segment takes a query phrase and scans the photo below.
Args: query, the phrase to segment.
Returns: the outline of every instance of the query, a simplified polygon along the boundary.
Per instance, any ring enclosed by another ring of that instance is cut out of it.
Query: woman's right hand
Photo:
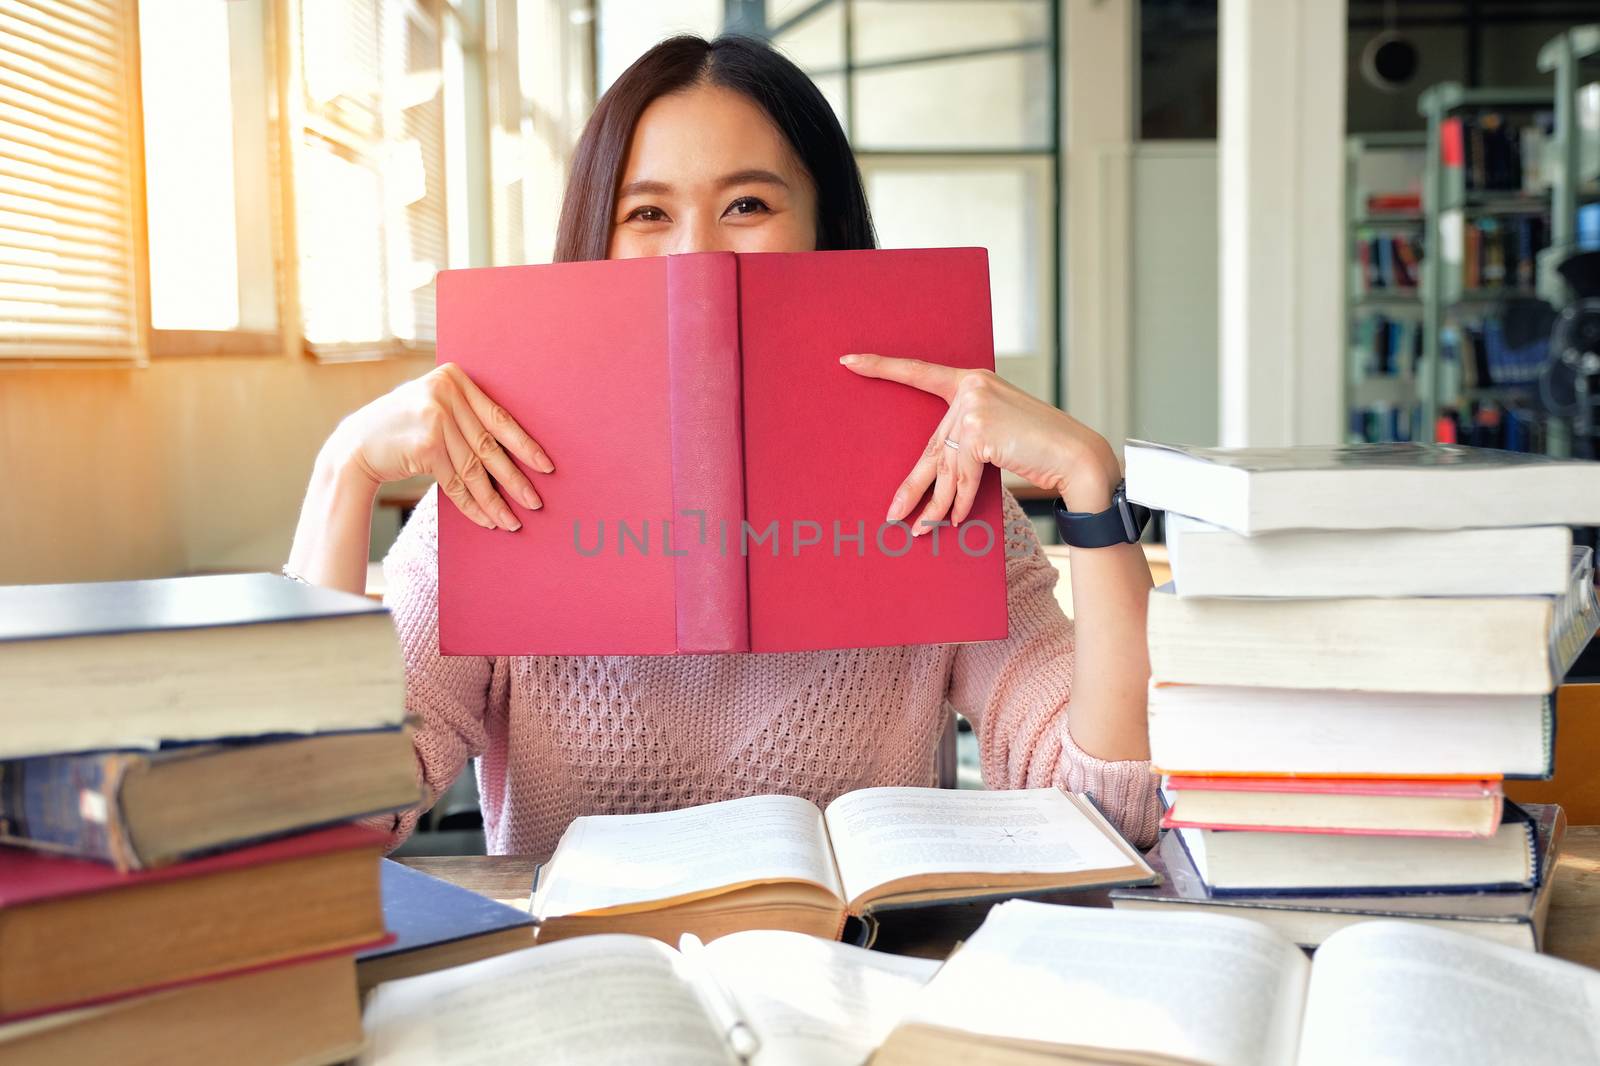
[[[507,502],[507,497],[532,510],[543,505],[525,473],[511,460],[513,456],[529,468],[548,474],[555,470],[546,452],[502,406],[494,402],[456,365],[446,362],[417,379],[405,383],[346,417],[334,434],[349,463],[375,485],[423,475],[434,477],[444,495],[471,520],[487,528],[519,529],[521,524]]]

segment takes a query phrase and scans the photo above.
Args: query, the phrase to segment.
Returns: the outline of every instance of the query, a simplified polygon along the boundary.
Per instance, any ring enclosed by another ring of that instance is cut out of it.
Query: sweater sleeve
[[[989,788],[1031,788],[1051,785],[1091,796],[1115,825],[1137,847],[1147,847],[1155,841],[1159,818],[1156,782],[1146,761],[1105,761],[1083,751],[1074,743],[1068,725],[1075,650],[1073,622],[1065,616],[1053,592],[1059,573],[1044,554],[1029,519],[1009,492],[1003,492],[1009,632],[1005,640],[959,645],[955,651],[948,693],[951,704],[973,724],[978,740],[982,775]]]
[[[365,820],[371,826],[389,834],[389,849],[399,846],[414,829],[421,815],[447,790],[468,760],[482,754],[487,746],[486,709],[497,696],[502,703],[507,699],[506,660],[480,656],[442,656],[439,651],[437,557],[437,489],[430,487],[383,562],[387,587],[385,598],[401,642],[405,675],[405,707],[412,730],[422,802],[414,808]]]

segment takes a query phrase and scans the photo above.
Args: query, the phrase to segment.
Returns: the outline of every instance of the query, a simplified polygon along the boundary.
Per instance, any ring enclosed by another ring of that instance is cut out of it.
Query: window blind
[[[145,311],[139,133],[136,112],[136,43],[131,5],[115,0],[0,0],[0,358],[121,360],[142,358]]]
[[[305,339],[315,353],[331,355],[389,344],[430,345],[435,338],[434,275],[447,264],[441,20],[438,5],[420,0],[299,0],[296,42],[303,119],[296,144],[295,189],[301,315]]]

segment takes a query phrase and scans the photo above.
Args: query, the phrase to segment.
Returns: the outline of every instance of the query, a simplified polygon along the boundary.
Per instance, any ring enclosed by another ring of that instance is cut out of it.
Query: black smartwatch
[[[1080,513],[1067,510],[1062,497],[1056,496],[1054,510],[1058,529],[1064,544],[1076,548],[1096,548],[1138,542],[1151,514],[1150,509],[1127,501],[1124,481],[1118,484],[1113,492],[1111,507],[1097,513]]]

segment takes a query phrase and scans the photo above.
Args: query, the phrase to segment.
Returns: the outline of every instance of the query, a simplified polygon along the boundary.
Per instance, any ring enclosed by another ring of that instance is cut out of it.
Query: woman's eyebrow
[[[671,187],[666,183],[654,180],[643,179],[631,182],[621,187],[618,192],[618,198],[634,195],[663,195],[671,192]]]
[[[771,184],[787,189],[789,185],[780,176],[771,171],[763,169],[745,169],[724,176],[718,180],[717,186],[723,190],[733,186],[747,184]]]

